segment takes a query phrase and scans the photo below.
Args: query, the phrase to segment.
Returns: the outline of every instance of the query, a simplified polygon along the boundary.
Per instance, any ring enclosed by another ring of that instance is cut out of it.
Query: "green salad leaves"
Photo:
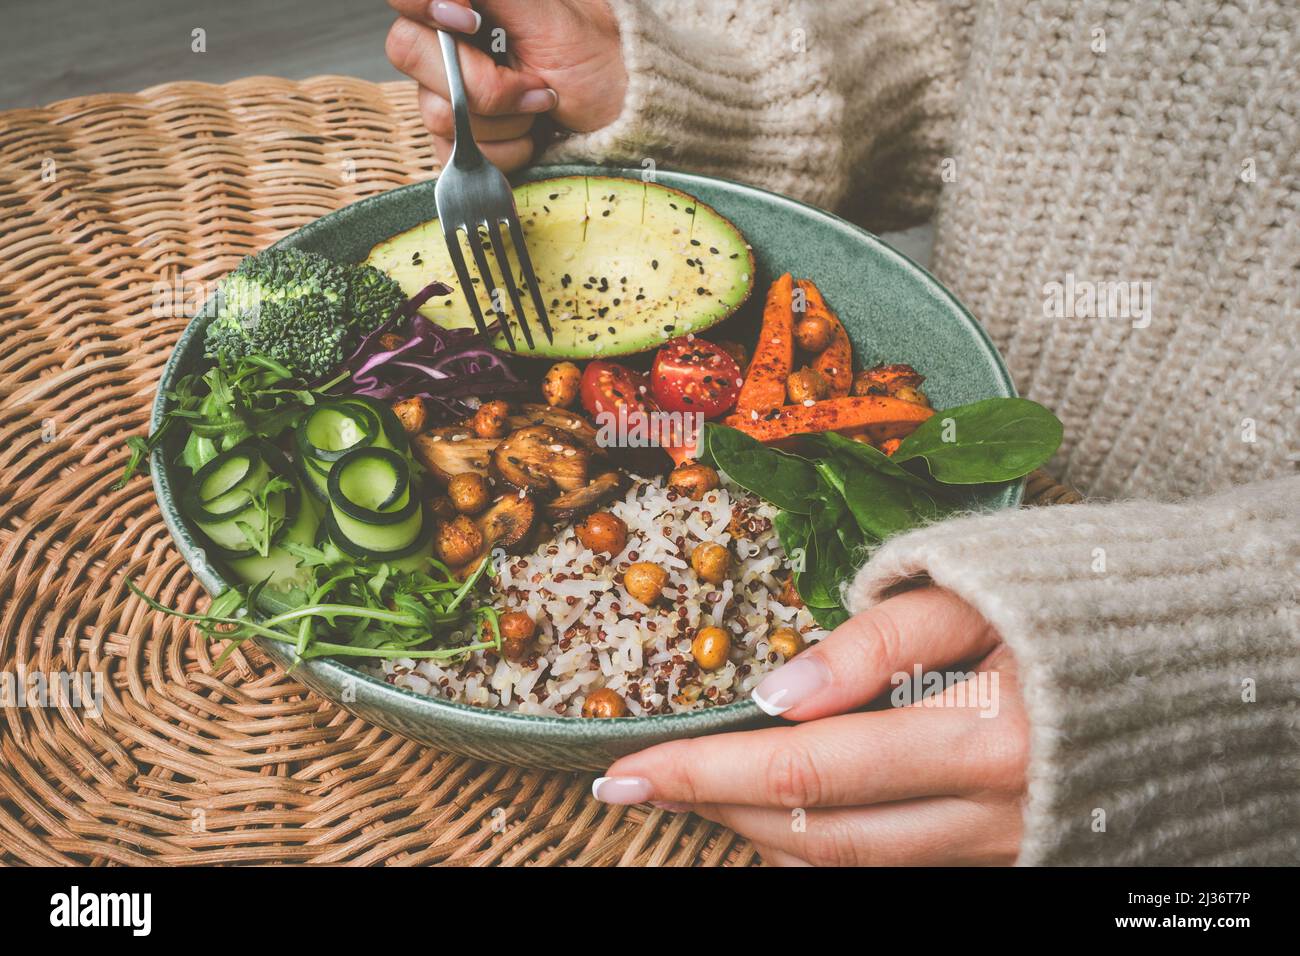
[[[712,423],[706,426],[700,457],[737,484],[780,509],[773,525],[794,570],[794,582],[799,595],[820,626],[832,629],[850,616],[842,604],[841,589],[863,563],[869,551],[893,535],[927,524],[966,508],[970,486],[1015,481],[1048,462],[1063,438],[1061,422],[1043,406],[1020,398],[995,398],[937,412],[903,441],[892,456],[833,432],[798,437],[795,451],[769,447],[735,429]]]

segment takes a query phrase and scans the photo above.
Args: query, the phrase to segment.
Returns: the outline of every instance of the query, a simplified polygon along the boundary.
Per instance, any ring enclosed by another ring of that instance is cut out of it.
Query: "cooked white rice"
[[[538,623],[537,652],[519,663],[478,652],[459,663],[399,659],[383,662],[376,670],[391,683],[424,694],[468,704],[538,715],[579,716],[588,693],[606,686],[622,695],[631,715],[679,713],[732,702],[748,693],[782,658],[768,648],[767,634],[782,627],[795,628],[811,643],[825,636],[807,611],[783,605],[777,599],[790,569],[772,525],[775,509],[741,489],[717,489],[697,503],[665,489],[662,480],[634,479],[626,497],[609,507],[630,529],[626,549],[612,560],[583,547],[570,526],[529,555],[511,556],[497,571],[488,600],[500,610],[524,610]],[[663,599],[651,608],[631,598],[621,584],[622,571],[637,560],[655,563],[669,571]],[[713,672],[701,672],[691,656],[691,642],[700,626],[723,626],[733,636],[729,662]],[[731,546],[733,568],[728,580],[716,587],[700,580],[688,565],[693,547],[704,541]],[[745,533],[734,541],[728,530],[734,513]]]

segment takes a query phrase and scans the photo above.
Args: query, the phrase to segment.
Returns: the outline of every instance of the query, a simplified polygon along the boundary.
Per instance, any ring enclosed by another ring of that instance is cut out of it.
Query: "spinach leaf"
[[[705,435],[709,457],[730,480],[786,511],[807,514],[810,508],[808,496],[817,489],[817,477],[813,468],[806,460],[766,446],[738,430],[710,423],[706,427]]]
[[[808,611],[820,628],[828,630],[833,630],[846,621],[851,616],[841,605],[833,608],[822,608],[809,606]]]
[[[973,484],[1014,480],[1045,464],[1059,447],[1063,433],[1062,423],[1043,406],[1025,399],[994,398],[935,413],[902,442],[892,457],[895,463],[924,458],[935,480],[951,484]]]
[[[803,551],[806,559],[806,548],[809,532],[809,523],[806,516],[790,512],[780,511],[774,519],[773,526],[786,554],[792,561],[796,561],[796,552]]]
[[[833,454],[840,458],[849,458],[874,470],[920,489],[932,496],[944,497],[943,490],[933,482],[902,467],[892,458],[871,445],[847,438],[835,432],[828,432],[819,436],[820,442],[828,454]]]

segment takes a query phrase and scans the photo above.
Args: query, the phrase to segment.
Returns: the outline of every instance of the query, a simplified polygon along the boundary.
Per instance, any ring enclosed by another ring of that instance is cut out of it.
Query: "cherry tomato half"
[[[616,413],[619,407],[625,405],[630,409],[647,407],[647,401],[650,397],[646,376],[617,363],[603,360],[594,360],[589,362],[581,377],[580,392],[582,404],[586,411],[594,417],[603,413]]]
[[[583,372],[580,387],[580,394],[583,407],[594,419],[603,414],[617,415],[619,407],[626,406],[627,412],[657,413],[661,410],[649,387],[646,376],[618,363],[602,360],[592,360]],[[666,442],[660,447],[678,464],[690,459],[694,452],[693,444],[670,445]]]
[[[681,337],[665,343],[657,353],[651,372],[651,389],[660,406],[669,411],[702,413],[706,418],[716,418],[727,412],[735,405],[740,389],[741,372],[736,360],[720,346],[702,339]]]

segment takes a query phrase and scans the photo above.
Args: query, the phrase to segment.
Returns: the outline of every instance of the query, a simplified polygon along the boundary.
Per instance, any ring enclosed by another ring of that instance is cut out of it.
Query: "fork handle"
[[[484,158],[474,139],[471,128],[469,104],[460,65],[456,38],[449,32],[438,30],[440,44],[454,116],[455,138],[450,162],[463,168],[470,168],[481,164]]]

